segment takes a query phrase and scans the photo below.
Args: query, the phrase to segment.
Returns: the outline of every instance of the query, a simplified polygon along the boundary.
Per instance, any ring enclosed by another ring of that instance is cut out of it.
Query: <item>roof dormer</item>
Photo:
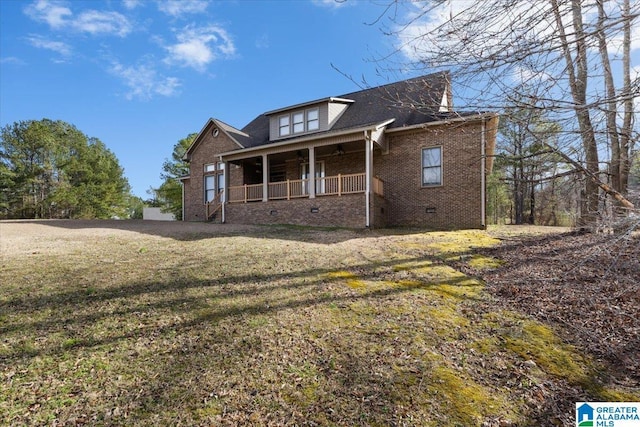
[[[349,99],[331,97],[320,100],[309,102],[267,112],[265,115],[269,117],[270,127],[270,140],[272,141],[330,130],[333,125],[353,101]]]

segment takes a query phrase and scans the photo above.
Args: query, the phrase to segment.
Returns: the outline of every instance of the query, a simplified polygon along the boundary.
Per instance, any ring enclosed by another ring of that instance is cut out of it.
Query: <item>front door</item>
[[[325,178],[325,165],[324,161],[319,161],[315,163],[315,178]],[[309,163],[301,163],[301,179],[305,180],[309,178]],[[316,194],[324,193],[324,179],[315,180],[320,183],[316,188]],[[304,194],[308,194],[308,182],[303,187]]]

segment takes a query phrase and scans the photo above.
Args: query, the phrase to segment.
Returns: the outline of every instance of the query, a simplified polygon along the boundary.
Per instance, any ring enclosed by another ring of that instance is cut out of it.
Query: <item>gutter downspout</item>
[[[181,208],[182,214],[182,220],[183,222],[186,221],[185,216],[185,191],[184,186],[185,188],[184,181],[180,180],[181,184],[182,202],[182,210]]]
[[[486,119],[482,117],[481,126],[481,225],[485,230],[487,226],[486,223]]]
[[[229,162],[223,161],[221,155],[219,160],[223,162],[224,168],[223,175],[224,179],[222,195],[221,204],[221,221],[223,224],[226,223],[226,202],[228,191],[228,183],[230,174],[228,169],[229,167]]]

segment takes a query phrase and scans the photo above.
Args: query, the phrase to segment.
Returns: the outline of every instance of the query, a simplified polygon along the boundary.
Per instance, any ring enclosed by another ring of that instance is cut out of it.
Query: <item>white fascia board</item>
[[[454,118],[447,119],[407,126],[389,129],[384,132],[388,133],[394,133],[406,131],[423,129],[428,127],[439,126],[444,124],[465,122],[469,122],[478,121],[497,116],[497,113],[490,112],[492,113],[479,113],[474,115],[466,116],[461,116]]]
[[[212,123],[216,127],[226,135],[236,144],[241,148],[245,147],[237,141],[227,130],[228,128],[232,128],[232,126],[213,118],[209,118],[194,140],[190,147],[186,150],[184,154],[182,159],[189,162],[190,155],[191,153],[199,143],[201,138],[207,130]],[[241,131],[236,129],[239,134],[249,136]]]
[[[314,146],[329,145],[336,143],[332,141],[328,141],[324,145],[320,141],[350,134],[358,134],[359,137],[362,132],[369,130],[378,130],[394,120],[392,119],[381,123],[356,128],[348,129],[341,131],[305,136],[285,141],[277,142],[249,148],[221,153],[219,156],[220,158],[228,161],[237,160],[261,154],[264,152],[289,146],[294,147],[297,145],[302,145],[315,142]],[[291,151],[296,148],[290,148]]]
[[[356,101],[348,99],[335,97],[328,97],[330,98],[325,98],[293,105],[269,111],[264,113],[265,116],[268,116],[287,111],[295,110],[298,109],[313,105],[330,102],[347,103],[353,103]]]

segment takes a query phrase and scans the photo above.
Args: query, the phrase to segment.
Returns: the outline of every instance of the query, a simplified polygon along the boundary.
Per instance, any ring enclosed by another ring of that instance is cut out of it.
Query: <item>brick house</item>
[[[444,72],[402,81],[335,97],[330,97],[264,112],[240,130],[216,119],[209,119],[184,156],[190,164],[190,175],[183,178],[183,220],[260,224],[288,224],[356,227],[415,226],[438,229],[485,227],[485,177],[491,168],[498,118],[494,113],[453,112],[449,74]]]

